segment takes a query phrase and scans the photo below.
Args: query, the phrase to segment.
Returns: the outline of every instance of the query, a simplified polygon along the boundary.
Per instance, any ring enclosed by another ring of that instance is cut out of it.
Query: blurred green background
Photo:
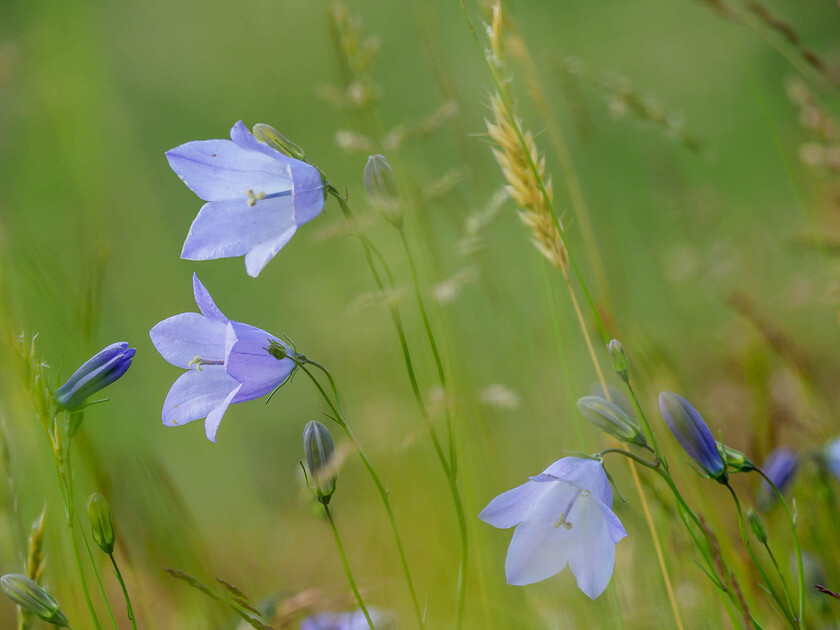
[[[316,588],[335,598],[348,590],[330,533],[301,486],[301,428],[326,410],[309,383],[299,376],[271,399],[231,407],[214,446],[205,439],[201,421],[173,430],[160,425],[160,405],[179,371],[162,360],[149,341],[148,329],[170,315],[195,309],[189,277],[196,271],[226,315],[293,338],[299,350],[329,366],[338,380],[351,422],[387,481],[432,627],[451,628],[458,541],[450,499],[408,387],[395,334],[382,303],[364,298],[374,289],[357,239],[342,233],[343,221],[335,203],[299,233],[256,280],[246,276],[241,258],[197,263],[179,260],[180,247],[201,202],[169,170],[163,152],[190,139],[225,138],[234,121],[270,123],[294,140],[350,200],[395,270],[423,388],[433,400],[434,371],[410,296],[410,277],[394,231],[367,204],[361,176],[368,153],[338,147],[336,133],[357,128],[353,114],[323,99],[329,85],[343,90],[328,2],[293,2],[4,0],[0,5],[0,244],[7,324],[17,332],[36,333],[46,361],[67,375],[97,348],[124,339],[138,349],[133,368],[86,417],[83,448],[97,464],[79,470],[78,496],[107,489],[142,627],[219,628],[228,617],[226,610],[163,573],[162,565],[228,579],[255,599]],[[528,99],[528,72],[520,66],[514,74],[526,128],[536,132],[571,241],[611,331],[624,342],[652,417],[659,389],[678,390],[694,401],[714,430],[759,460],[776,444],[812,448],[837,430],[839,190],[836,173],[802,164],[799,147],[812,139],[785,91],[789,77],[801,77],[830,113],[838,104],[838,88],[790,64],[802,58],[779,34],[730,21],[698,1],[511,2],[506,5],[531,53],[555,123],[562,129],[579,175],[605,268],[605,284],[587,264],[581,232],[543,116]],[[587,426],[580,441],[574,401],[596,382],[559,275],[548,275],[510,200],[481,235],[484,248],[470,257],[458,253],[469,215],[483,210],[503,181],[484,134],[491,82],[456,1],[352,2],[346,8],[382,46],[372,70],[383,127],[415,123],[454,98],[458,113],[437,130],[399,148],[404,189],[422,190],[449,172],[459,183],[448,193],[409,207],[407,223],[454,385],[462,479],[473,546],[467,612],[468,628],[615,627],[615,602],[608,593],[593,604],[577,591],[568,573],[526,590],[504,586],[503,560],[509,536],[472,518],[490,499],[572,450],[594,451],[607,442]],[[48,448],[5,357],[0,404],[21,516],[28,524],[48,501],[48,583],[70,611],[81,614]],[[357,458],[350,457],[340,476],[333,506],[370,604],[398,611],[404,627],[410,626],[410,608],[381,506]],[[627,627],[647,627],[668,612],[643,519],[624,463],[614,463],[617,482],[629,502],[617,508],[632,536],[620,544],[614,581]],[[786,20],[832,71],[840,70],[840,9],[832,2],[777,0],[764,6]],[[690,627],[726,627],[705,578],[680,552],[687,543],[659,512],[680,599],[699,615]],[[701,150],[676,140],[609,94],[600,78],[625,76],[633,90],[679,116]],[[12,512],[0,520],[0,569],[18,570]],[[450,301],[435,303],[433,288],[468,266],[467,281]],[[723,500],[719,489],[704,487],[697,500],[710,507]],[[15,610],[0,599],[0,626],[12,627]],[[675,462],[685,460],[659,425]],[[559,307],[559,336],[552,323],[551,300]],[[440,77],[448,77],[456,92],[441,93]],[[710,517],[732,530],[732,514]],[[680,466],[686,484],[697,485],[689,467]],[[568,55],[583,67],[570,79]],[[480,6],[469,6],[476,22],[487,17]]]

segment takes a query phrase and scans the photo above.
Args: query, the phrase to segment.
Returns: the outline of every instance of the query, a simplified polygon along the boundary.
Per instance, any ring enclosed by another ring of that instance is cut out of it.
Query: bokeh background
[[[349,234],[334,201],[272,261],[258,279],[247,278],[241,258],[198,263],[179,260],[180,246],[201,203],[169,169],[163,152],[188,140],[226,137],[234,121],[270,123],[294,140],[342,191],[394,268],[424,393],[436,402],[434,370],[410,296],[410,276],[395,232],[367,203],[361,172],[372,147],[396,164],[406,196],[407,226],[451,376],[472,549],[467,609],[468,628],[615,628],[618,608],[627,627],[643,628],[668,618],[667,603],[640,508],[623,461],[611,465],[626,502],[617,508],[631,535],[619,547],[614,590],[590,603],[567,573],[527,589],[504,586],[503,562],[509,536],[472,518],[492,498],[572,450],[596,451],[609,442],[579,420],[573,403],[596,382],[560,276],[547,271],[511,201],[497,198],[503,181],[484,133],[491,81],[456,0],[384,2],[348,0],[344,10],[380,51],[369,71],[377,98],[371,106],[385,131],[439,117],[396,150],[365,145],[360,117],[349,102],[336,40],[336,7],[326,2],[183,0],[52,2],[5,0],[0,5],[0,249],[4,323],[16,332],[38,333],[38,347],[56,376],[61,363],[65,376],[102,345],[125,339],[138,349],[132,370],[87,415],[80,444],[78,495],[106,492],[114,508],[120,553],[142,628],[234,628],[229,610],[162,572],[162,566],[182,569],[205,579],[220,575],[258,600],[315,590],[316,607],[347,609],[352,605],[329,529],[300,481],[301,428],[326,410],[308,381],[297,377],[272,399],[234,406],[226,414],[216,446],[205,439],[201,422],[169,430],[160,423],[161,402],[179,372],[153,350],[147,331],[165,317],[194,309],[190,278],[196,271],[227,316],[291,337],[299,350],[331,367],[356,430],[387,481],[432,628],[452,628],[458,537],[447,489],[409,390],[396,337],[370,278],[358,239]],[[569,237],[611,333],[623,340],[644,400],[691,496],[737,554],[733,514],[719,509],[725,495],[694,475],[655,412],[657,391],[673,388],[694,401],[714,430],[758,461],[778,444],[811,450],[838,431],[840,187],[820,137],[789,95],[795,78],[833,115],[840,90],[829,78],[840,72],[840,7],[826,0],[763,1],[825,65],[822,74],[784,36],[738,2],[747,24],[726,17],[711,2],[508,2],[512,30],[528,47],[536,68],[513,64],[524,124],[538,135]],[[46,439],[34,421],[4,348],[0,408],[13,485],[1,483],[0,566],[4,574],[20,567],[16,522],[30,523],[47,502],[48,583],[71,614],[82,615]],[[410,608],[381,506],[357,458],[350,456],[342,470],[333,507],[370,604],[397,612],[403,627],[411,624]],[[678,593],[694,628],[728,627],[712,589],[690,559],[686,540],[664,508],[656,511]],[[589,210],[592,241],[574,213],[551,128],[563,133]],[[836,541],[821,552],[830,577],[838,579]],[[546,96],[548,115],[528,97],[531,78]],[[0,626],[13,627],[14,608],[0,599]],[[481,6],[468,5],[475,22],[488,18]],[[747,584],[748,598],[762,599],[758,588]],[[104,571],[115,603],[120,595]],[[784,536],[783,520],[768,521]]]

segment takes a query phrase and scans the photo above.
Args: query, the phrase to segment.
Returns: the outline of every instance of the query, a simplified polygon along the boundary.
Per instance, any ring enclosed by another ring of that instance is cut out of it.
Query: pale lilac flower
[[[479,515],[480,519],[498,528],[516,527],[508,550],[505,567],[507,582],[513,585],[526,585],[544,580],[560,572],[568,564],[577,581],[578,587],[590,598],[595,599],[603,592],[610,580],[614,566],[616,543],[626,536],[626,531],[612,509],[613,494],[602,464],[595,460],[572,457],[566,457],[549,466],[543,473],[493,499]]]
[[[175,381],[164,402],[162,417],[165,426],[178,426],[204,417],[207,438],[214,442],[219,423],[230,404],[248,401],[261,397],[285,382],[297,365],[288,355],[294,353],[288,345],[261,329],[228,319],[218,308],[205,288],[194,273],[193,278],[194,297],[201,313],[183,313],[169,318],[155,325],[150,332],[152,342],[163,358],[172,364],[188,370]],[[276,349],[271,353],[266,349],[270,346]]]
[[[299,227],[316,217],[323,210],[325,201],[325,182],[320,171],[308,163],[288,157],[271,146],[257,140],[240,120],[231,128],[231,140],[191,141],[165,153],[170,166],[189,188],[206,202],[193,222],[183,247],[181,257],[190,261],[245,256],[246,271],[254,278],[291,238]]]
[[[324,612],[308,617],[301,622],[300,630],[369,630],[369,626],[363,612],[359,610],[347,613]],[[387,630],[395,628],[393,614],[372,608],[367,609],[376,630]]]
[[[77,409],[83,406],[89,397],[111,384],[123,376],[130,366],[136,350],[129,347],[127,342],[119,342],[110,345],[99,352],[83,364],[55,393],[55,402],[59,408],[71,410]]]

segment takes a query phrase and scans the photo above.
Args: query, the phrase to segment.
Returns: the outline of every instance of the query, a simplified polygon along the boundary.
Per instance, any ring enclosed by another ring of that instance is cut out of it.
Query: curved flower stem
[[[375,630],[374,626],[368,611],[354,579],[352,573],[337,527],[327,504],[323,503],[324,510],[330,524],[345,570],[346,574],[352,590],[369,626],[370,630]]]
[[[600,456],[611,453],[620,454],[644,466],[655,470],[660,467],[661,461],[657,458],[655,461],[651,462],[639,456],[634,454],[627,450],[619,448],[609,448],[601,451],[597,454]]]
[[[764,581],[767,589],[771,596],[778,605],[786,619],[790,624],[792,628],[796,629],[800,627],[793,614],[793,611],[788,609],[769,578],[754,551],[750,542],[746,526],[744,521],[743,512],[740,501],[731,485],[728,482],[724,484],[729,491],[735,504],[738,519],[739,529],[743,543],[760,575]],[[788,601],[791,601],[788,593]]]
[[[778,487],[773,482],[760,468],[756,467],[756,470],[770,486],[774,491],[788,518],[790,524],[793,540],[797,564],[798,589],[799,593],[798,603],[799,611],[798,618],[800,626],[804,630],[806,626],[805,615],[805,599],[804,572],[801,548],[799,538],[796,529],[796,524],[785,499]]]
[[[54,434],[48,431],[48,437],[52,443],[57,473],[65,508],[65,513],[75,559],[79,573],[83,593],[92,621],[97,629],[101,628],[87,586],[81,555],[76,537],[75,526],[79,526],[78,533],[84,543],[91,566],[101,594],[115,630],[119,630],[117,624],[83,528],[81,521],[75,508],[75,503],[71,462],[71,453],[72,435],[81,423],[81,417],[65,414],[63,426],[55,418],[52,424]]]
[[[323,398],[334,415],[330,416],[344,431],[355,447],[367,471],[371,477],[379,493],[387,514],[405,578],[408,586],[416,617],[420,626],[424,628],[424,622],[412,577],[409,568],[403,544],[390,501],[389,492],[345,418],[342,405],[334,379],[326,367],[309,359],[301,360],[293,358],[295,362],[310,379]],[[326,376],[330,385],[335,401],[328,394],[321,383],[305,365],[312,365],[320,369]]]
[[[637,411],[653,447],[654,452],[661,463],[663,468],[668,469],[667,461],[662,458],[656,437],[656,435],[651,426],[638,398],[637,395],[628,378],[625,382],[626,387],[633,401],[635,408]]]
[[[441,388],[443,389],[447,438],[449,449],[449,473],[448,477],[451,491],[455,502],[458,522],[460,543],[460,559],[456,600],[456,623],[459,628],[463,618],[465,603],[468,556],[468,537],[464,512],[457,485],[457,452],[453,430],[452,413],[449,401],[447,380],[444,366],[430,322],[423,298],[418,275],[416,264],[403,228],[398,229],[411,272],[415,296],[435,363]]]
[[[131,623],[133,629],[137,630],[137,627],[133,609],[127,588],[113,553],[108,554],[113,566],[115,574],[122,589],[125,599],[127,616]]]
[[[677,487],[668,469],[661,467],[655,470],[669,487],[677,502],[678,513],[686,529],[706,562],[709,570],[707,574],[716,586],[725,593],[736,609],[741,611],[745,619],[749,619],[750,623],[755,630],[763,630],[763,626],[756,620],[745,606],[744,602],[740,601],[736,594],[732,592],[722,580],[727,576],[721,578],[715,575],[715,561],[710,554],[710,548],[714,544],[697,514],[690,508]],[[702,532],[706,540],[705,546],[691,526],[688,519]],[[719,561],[723,570],[727,569],[722,556]]]
[[[446,478],[455,509],[461,545],[461,552],[456,599],[456,629],[461,628],[463,620],[468,552],[466,518],[463,503],[457,483],[455,460],[448,460],[446,454],[432,422],[418,383],[401,316],[395,304],[389,302],[388,306],[391,317],[399,338],[407,373],[413,394],[423,420],[427,427],[435,451]],[[346,198],[333,185],[328,185],[327,191],[336,198],[346,218],[356,230],[363,244],[367,261],[377,286],[382,293],[386,291],[385,285],[373,259],[373,255],[377,256],[388,278],[390,287],[394,287],[393,276],[385,260],[368,238],[359,228]],[[454,449],[454,443],[450,432],[450,448]],[[448,431],[452,426],[448,421]],[[443,367],[441,362],[440,371]]]

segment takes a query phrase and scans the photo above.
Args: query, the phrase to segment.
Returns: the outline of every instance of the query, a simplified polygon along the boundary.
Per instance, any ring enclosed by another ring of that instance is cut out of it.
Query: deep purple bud
[[[129,368],[135,352],[135,348],[129,348],[127,342],[119,342],[106,347],[83,364],[55,393],[55,401],[60,408],[71,410],[76,409],[83,405],[87,398],[119,379]]]
[[[694,407],[684,397],[672,392],[661,392],[659,398],[659,404],[662,415],[677,440],[683,448],[702,468],[710,477],[720,480],[726,480],[726,469],[715,441],[706,423]]]
[[[792,450],[783,447],[772,451],[760,468],[782,494],[793,483],[798,466],[798,458]],[[756,494],[756,503],[761,511],[768,511],[775,503],[777,498],[774,489],[763,479]]]

